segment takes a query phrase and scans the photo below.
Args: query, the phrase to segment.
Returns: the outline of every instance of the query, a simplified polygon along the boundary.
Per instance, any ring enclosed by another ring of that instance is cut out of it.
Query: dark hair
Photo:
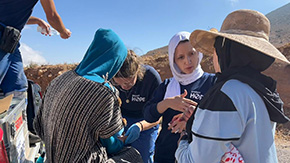
[[[126,58],[121,68],[117,74],[116,73],[115,78],[126,78],[133,77],[137,72],[138,79],[143,79],[145,71],[145,69],[142,65],[142,63],[141,58],[137,56],[135,52],[132,50],[128,50],[128,53]]]
[[[187,39],[180,41],[179,44],[182,43],[189,42],[189,40]]]

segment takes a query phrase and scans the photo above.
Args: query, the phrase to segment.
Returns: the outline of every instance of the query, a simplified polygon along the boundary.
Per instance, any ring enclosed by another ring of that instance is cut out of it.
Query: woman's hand
[[[139,138],[141,130],[139,126],[135,123],[136,124],[131,125],[127,131],[125,135],[126,136],[127,136],[126,140],[125,141],[126,146],[127,144],[131,144],[132,143]]]
[[[117,138],[122,141],[124,144],[127,138],[127,136],[122,135],[119,137]]]
[[[185,98],[187,95],[187,91],[185,90],[183,94],[173,97],[167,99],[170,99],[169,103],[169,107],[175,110],[183,112],[187,112],[192,106],[196,106],[197,104],[197,103],[189,99]]]
[[[187,140],[188,138],[186,131],[184,131],[180,133],[180,137],[177,143],[178,147],[180,142],[182,140]]]
[[[167,97],[168,102],[167,103],[168,107],[172,108],[174,110],[183,112],[187,118],[189,118],[193,112],[195,108],[197,105],[197,103],[189,99],[185,98],[187,96],[187,92],[188,91],[184,90],[184,93],[180,95],[174,97],[168,98]]]
[[[184,113],[180,113],[180,114],[175,115],[172,119],[170,123],[168,125],[168,130],[171,130],[172,133],[180,133],[186,129],[186,124],[188,119],[185,119],[184,117]]]

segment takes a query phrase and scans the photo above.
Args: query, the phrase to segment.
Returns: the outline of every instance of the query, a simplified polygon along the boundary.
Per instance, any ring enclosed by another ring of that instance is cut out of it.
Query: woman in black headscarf
[[[274,62],[275,58],[279,59],[285,62],[290,63],[273,45],[269,43],[270,23],[268,19],[262,14],[256,11],[250,10],[237,10],[228,15],[224,21],[220,32],[214,31],[207,31],[197,30],[192,33],[190,41],[195,48],[205,54],[214,53],[213,57],[215,69],[220,71],[217,82],[205,96],[196,110],[191,130],[192,140],[190,144],[186,140],[181,140],[175,156],[179,162],[222,162],[221,159],[225,152],[234,145],[239,151],[245,162],[258,162],[269,163],[278,162],[277,157],[274,140],[276,122],[281,123],[290,121],[283,113],[282,102],[276,90],[276,81],[269,77],[262,74],[261,72],[268,68]]]

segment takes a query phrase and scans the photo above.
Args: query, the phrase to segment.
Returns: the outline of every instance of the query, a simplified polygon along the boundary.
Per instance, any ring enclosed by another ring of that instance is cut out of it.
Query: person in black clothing
[[[130,144],[139,151],[143,159],[144,163],[153,162],[153,157],[155,145],[155,141],[157,137],[159,125],[159,121],[158,118],[155,122],[149,123],[144,120],[143,110],[145,103],[151,99],[154,91],[159,85],[161,82],[160,76],[156,70],[152,67],[141,63],[141,58],[136,55],[134,51],[128,49],[128,54],[126,59],[123,65],[120,70],[113,79],[113,83],[120,92],[120,97],[122,101],[121,109],[122,115],[126,119],[128,124],[125,130],[127,138],[124,144]]]
[[[25,24],[37,24],[48,31],[50,26],[42,20],[35,17],[31,17],[31,14],[34,7],[38,0],[1,0],[0,3],[0,87],[3,91],[5,95],[14,94],[14,96],[24,97],[27,87],[27,81],[26,77],[24,73],[22,60],[20,50],[19,52],[20,43],[19,45],[20,34]],[[61,19],[56,10],[53,0],[40,0],[42,6],[45,12],[49,24],[59,32],[61,38],[66,39],[70,37],[71,33],[70,31],[66,29]]]
[[[215,84],[207,93],[199,104],[194,115],[194,120],[189,132],[193,138],[190,143],[186,140],[181,140],[175,154],[176,158],[178,162],[190,162],[194,163],[205,162],[224,162],[220,159],[233,145],[239,151],[243,159],[247,163],[274,163],[278,162],[275,144],[275,131],[276,123],[286,123],[290,119],[283,114],[283,103],[278,94],[276,88],[276,81],[262,73],[265,70],[277,59],[285,62],[290,63],[284,55],[269,42],[270,26],[270,22],[266,16],[257,11],[246,9],[233,11],[225,18],[221,27],[220,31],[214,30],[209,31],[201,30],[196,30],[191,34],[190,41],[193,47],[207,55],[212,55],[214,66],[216,71],[221,71],[217,75],[217,80]],[[242,158],[238,157],[239,163]]]

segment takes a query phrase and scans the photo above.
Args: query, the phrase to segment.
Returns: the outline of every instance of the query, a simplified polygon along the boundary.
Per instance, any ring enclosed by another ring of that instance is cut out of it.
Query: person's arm
[[[220,141],[201,138],[193,136],[193,141],[189,144],[187,140],[181,140],[177,149],[175,153],[175,155],[177,162],[189,162],[193,163],[206,162],[220,162],[221,159],[224,154],[228,151],[229,151],[230,145],[231,143],[228,141]]]
[[[193,110],[197,104],[197,103],[189,99],[185,98],[183,98],[187,95],[187,91],[185,89],[185,92],[181,95],[164,99],[164,95],[166,91],[167,86],[169,82],[169,80],[165,80],[164,82],[160,84],[158,88],[154,91],[153,97],[145,104],[144,109],[144,117],[146,121],[152,123],[158,121],[159,119],[162,115],[168,108],[172,108],[174,110],[180,111],[186,113],[184,114],[192,114]],[[189,115],[187,116],[190,117]]]
[[[66,29],[63,23],[61,18],[57,12],[55,6],[54,1],[52,0],[40,0],[42,6],[46,15],[48,21],[50,25],[60,33],[61,38],[66,39],[70,37],[71,33],[68,29]]]
[[[131,125],[125,134],[125,142],[126,146],[128,144],[134,143],[133,142],[139,138],[140,134],[140,132],[147,130],[155,126],[160,123],[160,118],[159,120],[153,123],[149,123],[144,120],[133,124]]]
[[[245,126],[247,122],[246,117],[242,116],[236,109],[233,103],[230,98],[221,92],[216,91],[214,101],[211,97],[207,102],[206,98],[202,103],[197,109],[195,114],[195,118],[192,125],[191,130],[192,138],[192,142],[189,144],[187,140],[181,140],[175,154],[175,156],[178,162],[191,162],[195,163],[202,162],[220,162],[222,157],[229,149],[231,142],[239,140],[243,134]],[[240,108],[243,108],[244,103],[240,103]]]
[[[46,30],[46,34],[45,35],[47,36],[50,30],[50,25],[48,23],[41,19],[33,16],[30,16],[26,24],[30,25],[32,24],[36,24],[40,26],[42,28]],[[42,34],[44,34],[43,32]]]
[[[141,132],[152,128],[153,127],[159,124],[161,120],[161,117],[159,120],[153,123],[150,123],[145,120],[138,122],[136,124],[140,129]]]
[[[194,163],[203,162],[220,162],[223,155],[231,149],[231,142],[238,140],[242,136],[243,132],[243,128],[242,121],[238,113],[232,112],[231,115],[221,112],[219,113],[215,112],[213,113],[203,109],[198,108],[196,114],[195,119],[193,123],[192,130],[192,142],[188,144],[188,140],[180,140],[178,147],[175,153],[176,160],[179,162],[190,162]]]
[[[143,109],[143,112],[144,118],[147,122],[152,123],[153,123],[159,120],[162,115],[157,110],[157,104],[161,101],[163,100],[167,85],[169,81],[167,78],[163,83],[160,84],[154,92],[152,97],[145,105]]]
[[[120,131],[123,127],[122,117],[121,114],[121,110],[118,105],[114,103],[118,103],[112,95],[108,95],[106,100],[103,100],[98,109],[94,109],[94,112],[91,121],[91,128],[95,130],[96,131],[92,132],[96,138],[100,137],[101,138],[106,139],[112,136]]]
[[[121,130],[117,133],[109,138],[105,139],[100,138],[100,141],[103,146],[106,147],[106,150],[108,154],[113,154],[118,152],[123,148],[125,140],[124,137],[120,137],[124,131],[124,129]]]

